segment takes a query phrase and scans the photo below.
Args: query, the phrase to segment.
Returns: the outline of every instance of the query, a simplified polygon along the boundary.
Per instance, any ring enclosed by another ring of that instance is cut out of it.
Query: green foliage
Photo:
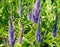
[[[24,33],[23,40],[21,44],[18,43],[18,39],[20,35],[20,27],[21,29],[19,21],[18,8],[18,2],[20,1],[16,0],[0,0],[0,47],[6,47],[4,46],[8,47],[8,43],[7,45],[8,39],[8,27],[9,23],[10,9],[10,3],[11,1],[13,5],[12,10],[13,8],[12,12],[13,10],[13,18],[14,16],[13,20],[14,18],[13,22],[14,32],[14,37],[16,37],[16,39],[14,47],[60,47],[60,0],[47,0],[49,1],[45,0],[40,0],[40,10],[41,8],[40,15],[40,24],[41,38],[41,42],[39,43],[36,42],[35,35],[36,30],[37,26],[35,23],[33,27],[32,26],[32,22],[28,21],[27,19],[27,15],[28,11],[27,13],[28,9],[26,8],[28,8],[27,4],[30,3],[30,11],[32,14],[32,11],[35,0],[22,0],[22,20],[21,18],[23,25],[24,23]],[[57,34],[55,38],[52,38],[52,29],[53,27],[56,14],[56,9],[58,13],[58,21],[57,30]]]

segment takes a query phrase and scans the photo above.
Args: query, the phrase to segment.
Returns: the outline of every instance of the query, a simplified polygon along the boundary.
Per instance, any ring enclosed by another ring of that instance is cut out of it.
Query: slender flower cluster
[[[21,4],[22,0],[19,0],[19,5],[18,9],[18,13],[21,17],[22,11],[22,2]]]
[[[36,41],[39,42],[40,42],[40,18],[38,18],[38,25],[36,33]],[[39,17],[40,17],[40,16],[39,15]]]
[[[22,41],[24,30],[24,26],[22,24],[22,28],[19,39],[18,40],[19,43],[23,42]]]
[[[8,32],[8,43],[11,47],[14,43],[14,32],[12,24],[13,20],[11,15],[9,18],[10,22]]]
[[[34,7],[32,13],[32,22],[37,23],[38,23],[38,19],[40,11],[40,0],[36,0],[35,5],[34,3]]]
[[[58,14],[56,14],[56,17],[55,24],[54,24],[52,36],[55,37],[56,35],[56,29],[58,18]]]
[[[33,22],[34,23],[38,23],[38,19],[40,12],[40,0],[36,0],[36,1],[33,8],[32,13],[31,15],[30,13],[30,9],[28,9],[28,15],[27,19]]]

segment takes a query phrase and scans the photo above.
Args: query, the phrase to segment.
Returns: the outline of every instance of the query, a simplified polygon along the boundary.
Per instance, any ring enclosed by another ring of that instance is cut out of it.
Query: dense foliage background
[[[13,8],[13,18],[14,16],[13,20],[14,18],[13,22],[14,32],[14,36],[16,39],[14,46],[15,47],[60,47],[60,30],[59,32],[60,28],[60,0],[40,0],[41,9],[40,7],[41,11],[40,12],[40,26],[41,38],[41,42],[39,43],[36,42],[35,35],[36,30],[37,26],[35,23],[33,28],[32,25],[31,20],[30,22],[27,18],[28,9],[27,4],[30,3],[30,11],[32,14],[32,11],[35,0],[22,0],[22,22],[24,25],[24,31],[23,40],[21,44],[18,43],[18,39],[20,35],[20,28],[19,21],[18,8],[18,4],[19,0],[0,0],[0,47],[8,47],[7,43],[8,41],[8,29],[9,23],[10,9],[10,3],[11,1],[13,5],[12,10]],[[56,13],[56,9],[58,13],[58,19],[57,30],[57,34],[55,38],[52,38],[52,31],[55,19]]]

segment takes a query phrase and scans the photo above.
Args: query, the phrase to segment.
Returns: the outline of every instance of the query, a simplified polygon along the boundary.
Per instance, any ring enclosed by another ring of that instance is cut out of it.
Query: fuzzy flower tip
[[[37,28],[36,35],[36,41],[39,42],[40,42],[40,30],[41,29]]]
[[[39,9],[40,5],[40,0],[36,0],[36,1],[33,8],[32,15],[32,22],[37,23],[38,23],[38,19],[40,12],[40,7]]]
[[[11,47],[13,45],[14,41],[14,32],[12,24],[12,17],[10,15],[10,22],[8,32],[8,43]]]
[[[52,36],[55,37],[56,35],[56,29],[58,17],[58,14],[56,14],[56,17],[55,24],[54,24]]]

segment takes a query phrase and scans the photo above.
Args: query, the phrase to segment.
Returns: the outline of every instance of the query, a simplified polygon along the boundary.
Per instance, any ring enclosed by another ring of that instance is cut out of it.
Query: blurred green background
[[[27,19],[28,8],[27,4],[30,3],[30,11],[32,14],[32,11],[35,0],[22,0],[22,22],[24,25],[24,31],[23,40],[21,44],[18,43],[18,39],[20,35],[20,28],[22,27],[19,27],[19,23],[20,25],[19,21],[18,6],[18,4],[19,0],[0,0],[0,47],[10,47],[7,45],[8,39],[8,29],[9,23],[10,9],[10,3],[11,1],[13,5],[12,10],[13,8],[12,12],[13,10],[13,18],[14,16],[13,20],[14,18],[13,23],[14,33],[14,37],[16,37],[16,41],[15,42],[14,47],[60,47],[60,30],[59,32],[60,28],[60,0],[40,0],[40,7],[41,5],[40,10],[41,8],[40,15],[40,26],[41,38],[41,42],[39,43],[36,42],[35,35],[36,30],[37,26],[35,23],[33,28],[32,26],[32,22]],[[58,13],[58,19],[57,30],[57,34],[55,38],[52,38],[52,29],[54,24],[56,13],[56,9]]]

